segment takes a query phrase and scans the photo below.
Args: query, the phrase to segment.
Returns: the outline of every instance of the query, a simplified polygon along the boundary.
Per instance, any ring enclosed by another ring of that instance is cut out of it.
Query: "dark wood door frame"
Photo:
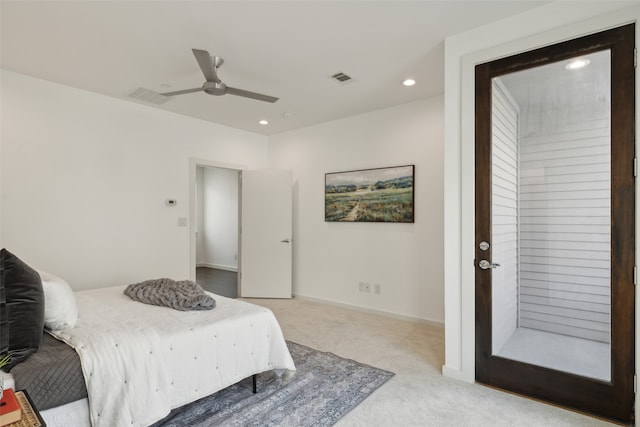
[[[476,66],[476,123],[476,169],[475,294],[476,350],[475,357],[476,381],[627,423],[633,422],[635,358],[635,293],[633,274],[635,258],[635,187],[634,168],[635,146],[635,77],[634,63],[635,25],[624,26]],[[484,258],[491,260],[491,249],[482,252],[478,246],[481,241],[491,239],[491,78],[601,50],[611,50],[611,252],[611,329],[611,381],[600,381],[499,357],[492,355],[491,269],[483,270],[477,267],[477,261]]]

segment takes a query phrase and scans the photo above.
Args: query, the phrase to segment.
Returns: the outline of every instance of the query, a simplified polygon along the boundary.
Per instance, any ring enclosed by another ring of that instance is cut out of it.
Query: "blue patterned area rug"
[[[252,382],[250,378],[228,388],[172,411],[169,416],[157,423],[152,427],[217,426],[331,426],[392,377],[394,373],[389,372],[288,341],[288,346],[297,369],[296,374],[284,381],[271,372],[259,374],[257,382],[258,394],[252,394]]]

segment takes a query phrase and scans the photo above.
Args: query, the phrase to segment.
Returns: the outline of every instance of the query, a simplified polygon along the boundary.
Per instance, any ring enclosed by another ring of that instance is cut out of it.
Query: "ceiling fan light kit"
[[[241,89],[230,87],[223,83],[217,74],[218,68],[224,63],[223,59],[216,56],[211,56],[206,50],[192,49],[193,53],[206,80],[201,88],[188,89],[163,93],[160,95],[169,96],[174,96],[202,91],[208,94],[218,96],[229,94],[258,100],[272,103],[276,102],[279,98],[266,95]]]

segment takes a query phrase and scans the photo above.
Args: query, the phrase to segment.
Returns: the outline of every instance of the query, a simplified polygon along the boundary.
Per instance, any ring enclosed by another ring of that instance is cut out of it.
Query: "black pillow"
[[[8,352],[11,356],[11,361],[8,366],[8,370],[19,363],[25,360],[39,348],[42,337],[44,325],[44,296],[41,279],[37,271],[30,267],[13,254],[3,248],[0,252],[1,278],[0,289],[4,291],[6,303],[6,310],[2,310],[7,314],[8,322],[8,335],[2,325],[0,331],[3,337],[0,341],[5,342],[4,336],[8,336]]]
[[[0,358],[4,357],[8,353],[9,347],[9,331],[8,316],[6,304],[6,296],[4,284],[4,262],[0,262]]]

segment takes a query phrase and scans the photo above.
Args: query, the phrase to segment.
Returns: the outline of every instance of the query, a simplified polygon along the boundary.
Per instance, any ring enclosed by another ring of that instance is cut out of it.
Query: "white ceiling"
[[[529,107],[544,108],[554,104],[574,105],[575,109],[588,103],[603,102],[607,104],[610,102],[611,74],[611,53],[608,49],[585,55],[580,55],[575,58],[588,59],[591,63],[585,68],[573,70],[568,70],[564,68],[571,60],[562,60],[552,63],[504,75],[499,77],[521,108]]]
[[[268,135],[444,93],[444,38],[549,3],[545,1],[393,1],[43,1],[3,1],[1,5],[1,65],[4,69],[237,128]],[[226,61],[219,71],[220,78],[230,86],[279,97],[279,101],[272,104],[230,95],[220,97],[199,93],[178,96],[159,106],[130,98],[128,94],[140,87],[159,92],[201,87],[204,78],[192,53],[191,48],[205,49]],[[340,85],[328,76],[341,71],[354,78],[349,84]],[[417,80],[417,84],[409,88],[400,84],[409,75]],[[269,119],[269,126],[258,126],[258,119]],[[283,118],[285,112],[293,113],[292,118]]]

